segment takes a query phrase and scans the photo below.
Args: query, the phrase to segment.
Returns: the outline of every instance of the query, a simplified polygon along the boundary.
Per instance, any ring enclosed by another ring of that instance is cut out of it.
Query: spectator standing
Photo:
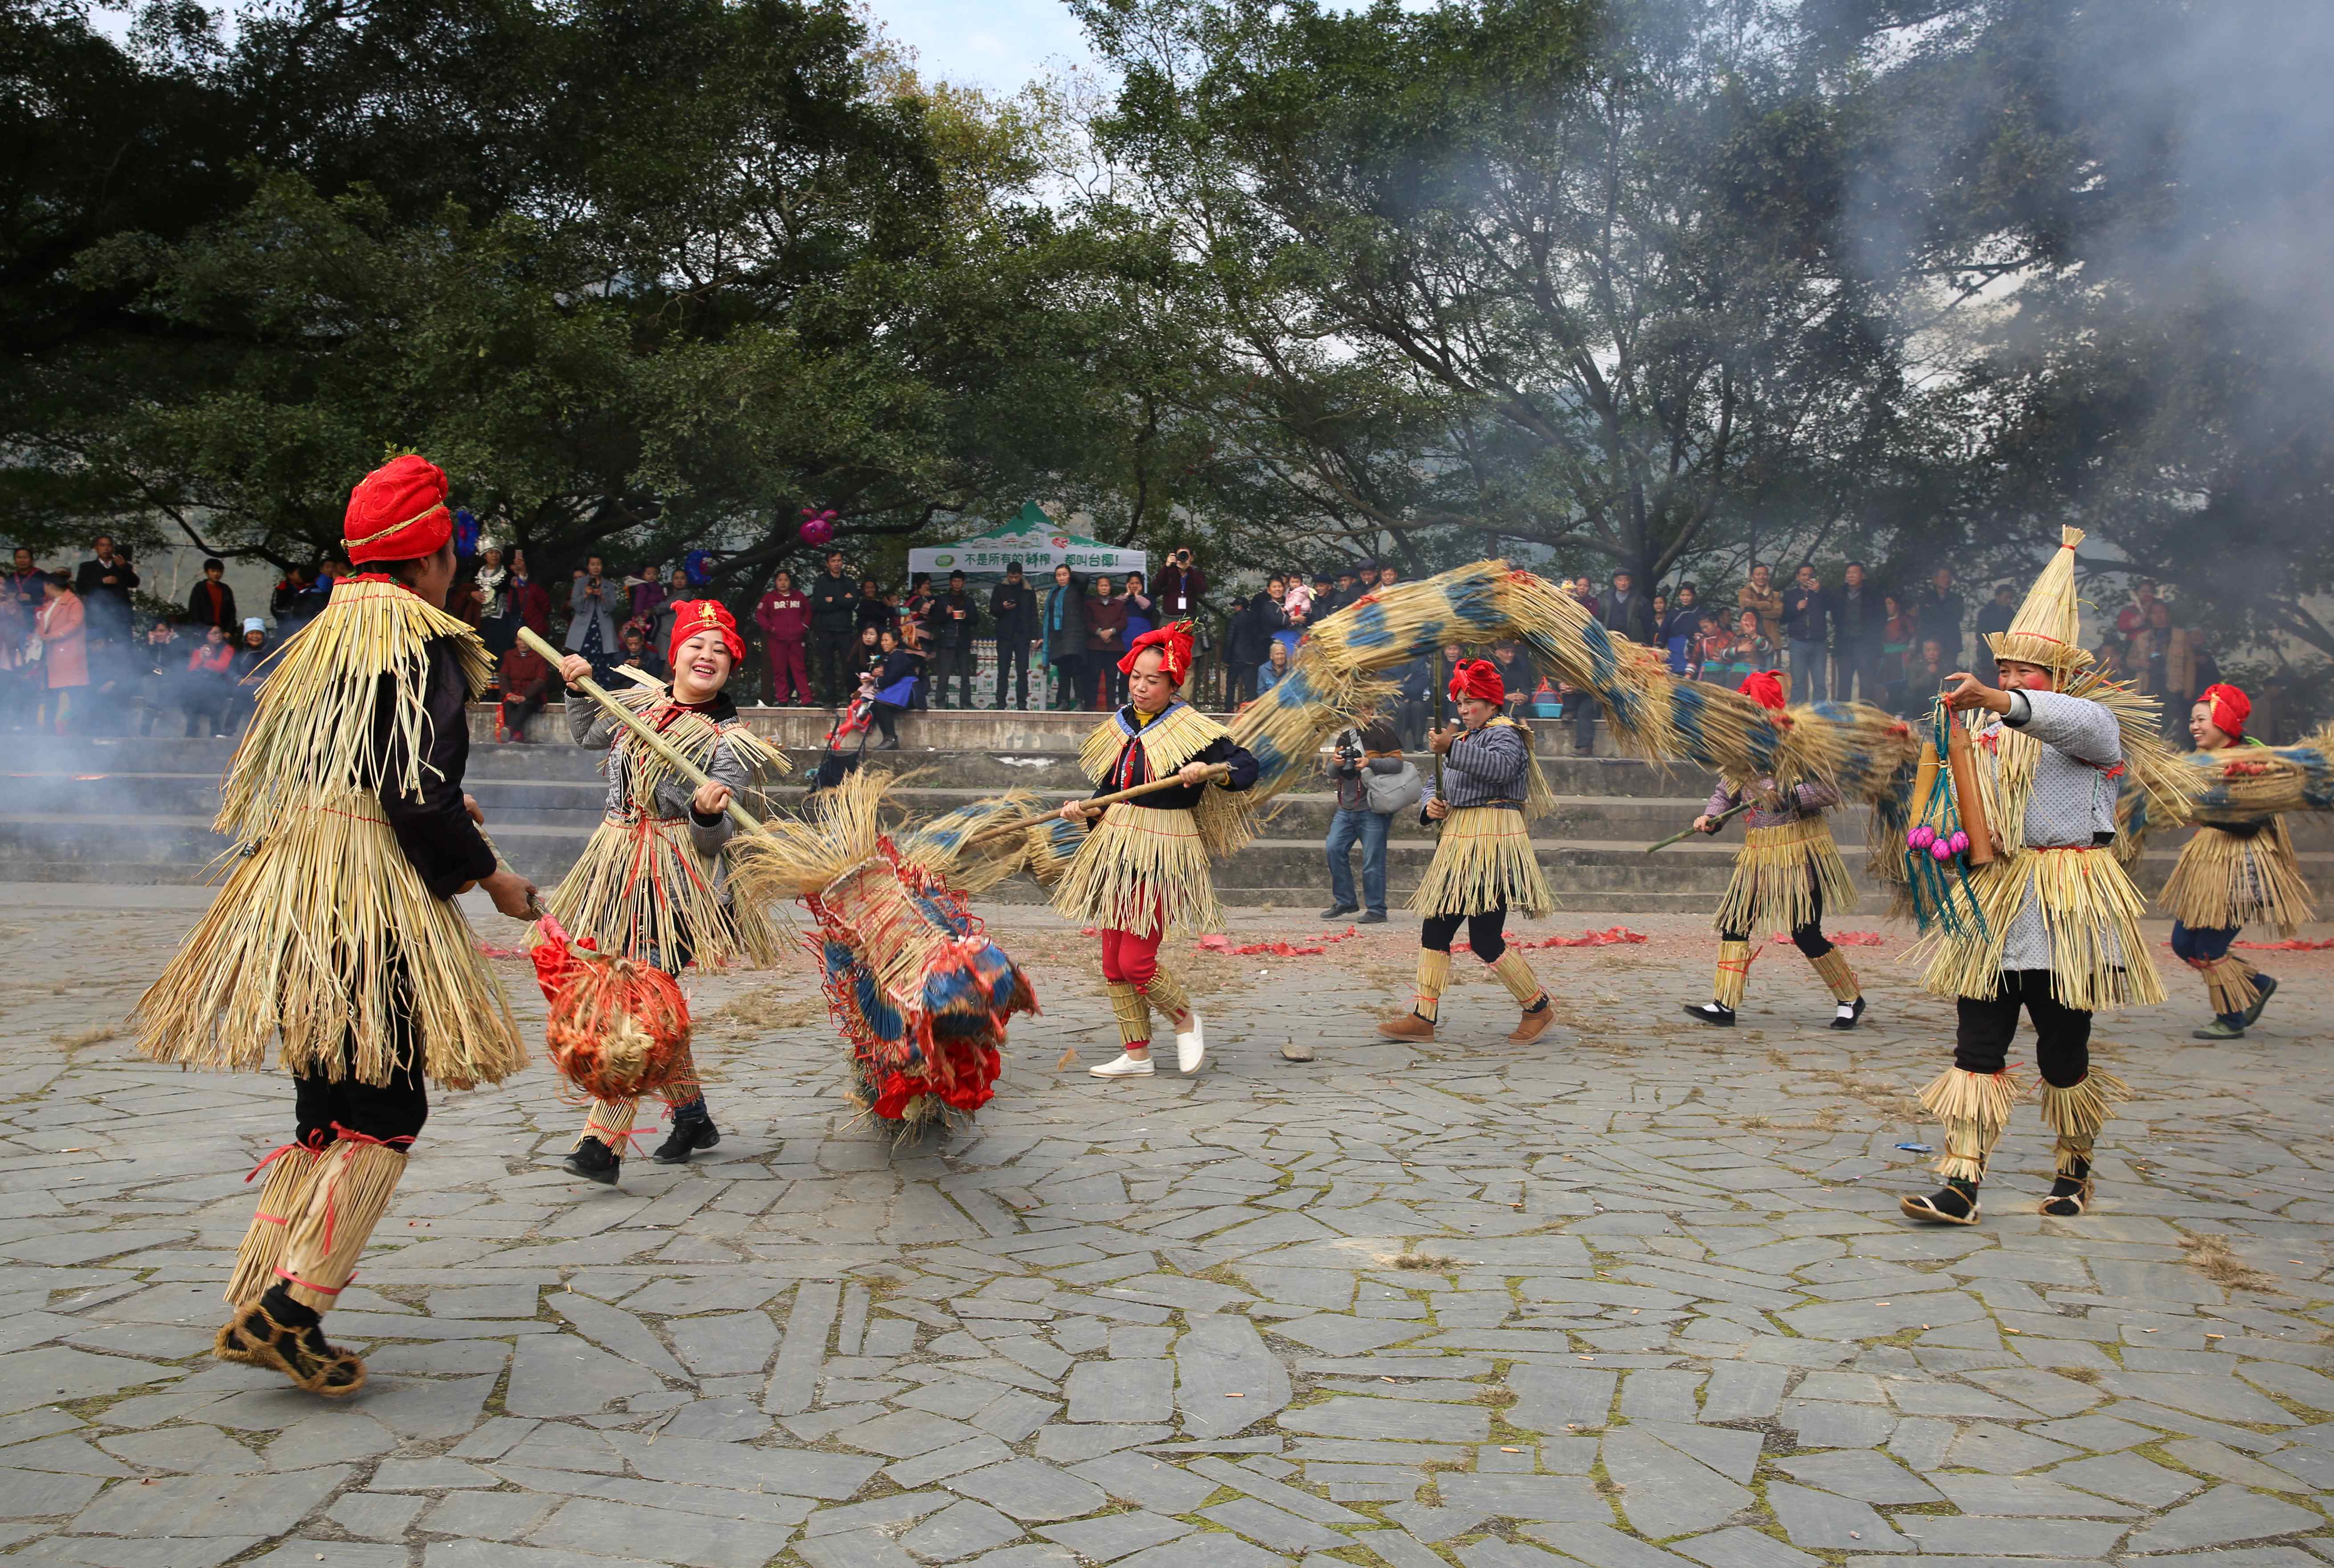
[[[636,668],[661,680],[669,679],[671,672],[661,649],[651,643],[648,636],[639,625],[627,621],[622,631],[617,664]]]
[[[546,706],[552,691],[553,671],[542,658],[526,646],[515,644],[501,653],[498,669],[503,739],[506,744],[525,744],[528,722]]]
[[[1883,596],[1884,625],[1878,669],[1885,694],[1885,705],[1890,712],[1905,714],[1906,674],[1916,639],[1916,626],[1900,594],[1891,592]]]
[[[237,627],[239,619],[234,590],[224,582],[224,562],[213,556],[203,562],[203,576],[192,586],[188,597],[186,620],[191,636],[198,639],[204,627],[216,627],[227,632]]]
[[[601,556],[588,556],[583,573],[574,579],[570,594],[571,623],[564,644],[566,651],[582,655],[593,664],[594,679],[605,685],[620,657],[622,622],[629,610],[629,598],[619,582],[606,576]]]
[[[1345,729],[1335,739],[1332,755],[1323,765],[1336,793],[1336,808],[1325,843],[1332,886],[1333,904],[1320,918],[1330,920],[1359,912],[1359,923],[1384,923],[1386,919],[1386,847],[1392,816],[1420,800],[1423,784],[1414,765],[1403,759],[1395,729],[1383,719],[1373,719],[1357,729]],[[1361,843],[1363,859],[1360,899],[1357,903],[1349,854],[1355,842]]]
[[[1193,563],[1191,549],[1179,545],[1157,574],[1153,593],[1158,614],[1167,621],[1198,618],[1209,582],[1204,572]]]
[[[1087,634],[1085,645],[1093,687],[1093,707],[1100,711],[1123,705],[1125,699],[1124,674],[1116,668],[1128,645],[1126,632],[1128,604],[1116,594],[1114,582],[1105,573],[1094,579],[1096,594],[1086,601]]]
[[[87,633],[92,647],[122,644],[128,640],[132,624],[131,592],[140,582],[127,556],[118,553],[113,538],[101,534],[94,541],[94,559],[81,563],[74,590],[82,606]]]
[[[1934,638],[1938,643],[1949,666],[1961,659],[1965,605],[1962,595],[1955,589],[1953,573],[1949,566],[1941,564],[1934,572],[1930,586],[1920,593],[1914,607],[1916,630],[1923,642]]]
[[[1658,628],[1658,638],[1667,651],[1670,672],[1687,679],[1695,678],[1699,664],[1695,644],[1701,631],[1702,614],[1695,585],[1689,582],[1679,584],[1674,606],[1671,608]]]
[[[1383,592],[1398,585],[1400,578],[1399,568],[1390,564],[1382,564],[1377,569],[1377,578],[1372,592]]]
[[[535,631],[538,636],[549,638],[551,601],[548,590],[529,575],[525,551],[514,548],[510,557],[510,573],[507,584],[510,614],[517,623]],[[516,630],[510,629],[512,639],[516,641]]]
[[[1008,562],[1004,581],[991,591],[990,617],[998,649],[996,708],[1006,709],[1008,669],[1012,676],[1015,696],[1013,706],[1018,710],[1027,710],[1028,656],[1037,633],[1036,591],[1026,580],[1021,562]]]
[[[31,618],[37,613],[46,596],[44,588],[45,575],[35,567],[34,552],[22,546],[14,548],[11,570],[0,581],[0,592],[12,599],[26,617],[28,626]]]
[[[1287,674],[1290,667],[1288,646],[1276,638],[1267,643],[1267,659],[1256,672],[1256,688],[1259,697],[1273,689]]]
[[[268,656],[265,623],[258,617],[246,617],[230,659],[225,715],[229,734],[237,731],[255,709],[257,689],[261,680],[260,667]]]
[[[163,713],[185,706],[186,660],[190,639],[181,637],[176,622],[168,618],[158,620],[149,631],[144,650],[144,668],[140,683],[138,734],[153,736]]]
[[[651,622],[641,627],[644,647],[660,660],[663,660],[671,644],[671,637],[679,613],[679,606],[691,598],[692,594],[685,568],[677,567],[672,570],[670,589]]]
[[[1341,565],[1337,570],[1332,592],[1326,609],[1319,612],[1325,617],[1343,610],[1360,598],[1363,591],[1359,586],[1357,571],[1350,565]]]
[[[1236,606],[1226,631],[1225,652],[1227,669],[1227,707],[1235,710],[1258,695],[1257,670],[1268,657],[1267,649],[1274,632],[1287,623],[1282,607],[1285,581],[1278,576],[1268,579],[1264,588],[1242,605]]]
[[[34,630],[43,593],[30,550],[20,548],[14,552],[14,569],[0,577],[0,726],[11,730],[21,728],[39,705],[30,683],[40,675],[39,659],[28,657],[27,647],[35,641]]]
[[[759,598],[754,619],[763,633],[770,702],[775,706],[810,706],[814,703],[805,648],[811,630],[810,600],[794,586],[791,572],[782,568],[776,572],[772,587]]]
[[[1055,676],[1054,707],[1075,710],[1083,706],[1084,678],[1087,664],[1088,588],[1064,563],[1053,568],[1055,586],[1046,595],[1043,613],[1045,653]]]
[[[1793,583],[1783,592],[1783,628],[1789,645],[1789,664],[1794,684],[1793,697],[1803,703],[1826,701],[1828,668],[1830,655],[1828,630],[1829,600],[1812,564],[1801,563]]]
[[[1844,584],[1831,598],[1835,676],[1831,689],[1834,698],[1843,702],[1854,699],[1878,707],[1886,701],[1879,669],[1886,616],[1881,597],[1869,582],[1864,563],[1852,561],[1845,567]]]
[[[1923,637],[1917,651],[1906,668],[1905,712],[1908,717],[1924,717],[1931,710],[1934,697],[1943,690],[1949,677],[1954,672],[1956,661],[1947,659],[1942,640],[1934,637]]]
[[[215,624],[203,628],[202,638],[188,653],[181,677],[187,718],[185,736],[225,736],[227,733],[235,648],[227,630]]]
[[[1424,749],[1433,689],[1432,662],[1423,655],[1397,668],[1392,674],[1395,688],[1396,712],[1394,723],[1399,746],[1407,749]]]
[[[854,622],[855,630],[873,630],[880,632],[898,630],[902,614],[896,605],[884,598],[877,579],[864,576],[861,581],[859,596],[854,605]]]
[[[1122,596],[1127,603],[1128,620],[1124,643],[1131,648],[1138,638],[1159,624],[1155,598],[1145,591],[1144,578],[1139,572],[1126,574],[1122,589]]]
[[[2143,579],[2136,582],[2132,591],[2130,601],[2117,612],[2116,625],[2117,633],[2127,640],[2146,625],[2152,607],[2158,600],[2158,585],[2152,580]]]
[[[2140,691],[2159,700],[2161,731],[2170,738],[2183,734],[2197,692],[2198,647],[2193,633],[2173,624],[2170,604],[2158,598],[2147,607],[2146,622],[2128,640],[2127,661]]]
[[[830,551],[825,557],[823,572],[813,581],[809,592],[812,636],[816,657],[814,673],[822,700],[830,707],[839,705],[856,682],[859,669],[855,612],[859,593],[844,569],[844,557],[840,551]]]
[[[1510,640],[1494,645],[1493,661],[1500,676],[1505,696],[1504,711],[1510,719],[1529,717],[1530,697],[1539,683],[1535,662],[1517,643]]]
[[[947,593],[932,601],[926,621],[931,630],[934,673],[932,678],[934,707],[949,708],[951,679],[956,682],[960,700],[955,705],[969,711],[974,706],[972,688],[975,635],[982,623],[979,605],[967,590],[967,576],[961,570],[950,572]]]
[[[472,581],[478,599],[480,635],[489,652],[498,657],[516,644],[518,622],[513,611],[511,585],[513,573],[500,545],[489,541],[481,543],[479,564]]]
[[[1763,631],[1764,618],[1755,608],[1746,607],[1738,613],[1736,629],[1728,644],[1725,675],[1729,686],[1738,685],[1742,678],[1754,671],[1770,668],[1774,660],[1775,644]]]
[[[1996,583],[1992,600],[1978,611],[1975,621],[1978,646],[1977,672],[1982,682],[1990,687],[1999,687],[1999,670],[1988,638],[1990,634],[2007,633],[2018,605],[2016,587],[2009,582]],[[2153,584],[2149,585],[2152,599]]]
[[[641,624],[645,633],[655,626],[658,612],[675,598],[685,599],[690,596],[684,568],[672,573],[679,584],[678,592],[670,592],[660,583],[652,565],[644,563],[623,579],[630,603],[627,622]]]
[[[44,584],[44,600],[35,625],[46,700],[42,721],[57,735],[68,734],[77,694],[85,695],[90,683],[85,611],[82,599],[73,592],[72,577],[61,571],[53,574]]]
[[[1693,679],[1713,682],[1725,681],[1730,663],[1729,652],[1733,637],[1725,630],[1722,613],[1713,607],[1702,612],[1690,663]]]
[[[937,597],[932,591],[930,572],[917,572],[911,575],[910,588],[902,610],[905,617],[918,623],[917,641],[930,658],[933,640],[931,617]]]
[[[321,612],[328,600],[330,590],[320,585],[317,569],[304,563],[294,566],[285,579],[280,581],[272,595],[270,608],[276,620],[279,639],[291,636]]]
[[[1622,568],[1612,574],[1611,587],[1599,604],[1599,619],[1607,630],[1642,644],[1651,645],[1654,641],[1653,616],[1649,599],[1635,586],[1632,572]]]
[[[1783,602],[1781,594],[1772,587],[1770,569],[1761,563],[1751,566],[1748,583],[1738,592],[1738,609],[1756,611],[1760,622],[1758,634],[1765,639],[1770,647],[1778,646],[1782,634]]]

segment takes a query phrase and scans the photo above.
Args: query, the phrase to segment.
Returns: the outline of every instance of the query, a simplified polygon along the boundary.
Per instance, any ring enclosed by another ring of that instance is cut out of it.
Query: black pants
[[[941,647],[935,650],[933,660],[933,694],[939,706],[944,708],[950,706],[950,687],[952,679],[958,684],[960,695],[957,706],[967,710],[973,707],[972,689],[973,658],[971,649]]]
[[[873,704],[873,717],[876,726],[887,742],[897,744],[895,723],[897,715],[909,709],[903,706],[877,701]]]
[[[1566,701],[1573,725],[1574,739],[1574,755],[1594,755],[1596,726],[1598,706],[1595,697],[1585,691],[1575,691],[1567,695]]]
[[[813,648],[816,667],[812,674],[820,700],[829,707],[839,705],[855,684],[859,648],[855,630],[848,627],[838,630],[819,630],[814,632]]]
[[[1000,638],[998,642],[997,688],[996,707],[1000,710],[1006,708],[1008,669],[1012,674],[1015,694],[1014,707],[1027,710],[1028,704],[1028,639],[1025,637]]]
[[[514,739],[524,740],[528,721],[544,709],[546,701],[542,692],[521,698],[506,699],[501,704],[506,732]]]
[[[1799,951],[1810,960],[1818,958],[1832,950],[1834,946],[1825,936],[1821,928],[1823,908],[1821,887],[1811,870],[1809,874],[1812,906],[1808,920],[1790,931],[1791,939]],[[1746,942],[1752,940],[1750,932],[1721,932],[1722,941]]]
[[[1395,725],[1399,742],[1405,750],[1425,750],[1430,705],[1425,699],[1406,697],[1399,700],[1396,706]]]
[[[1085,674],[1086,658],[1082,650],[1051,656],[1051,667],[1055,674],[1056,692],[1054,702],[1056,708],[1075,710],[1083,707],[1083,683]]]
[[[429,1115],[427,1091],[409,1005],[400,996],[392,1004],[393,1048],[403,1063],[382,1085],[368,1085],[347,1074],[337,1081],[319,1076],[294,1076],[297,1140],[312,1149],[321,1149],[336,1139],[335,1126],[385,1142],[417,1138]]]
[[[1462,922],[1467,926],[1471,948],[1475,957],[1487,966],[1500,959],[1506,948],[1503,928],[1508,911],[1503,904],[1495,909],[1465,916],[1456,914],[1430,916],[1423,922],[1421,944],[1423,948],[1447,953],[1451,950],[1453,938]]]
[[[2050,996],[2051,975],[2048,970],[2004,971],[1995,995],[1986,998],[1959,997],[1954,1063],[1963,1071],[1992,1075],[2003,1070],[2022,1005],[2034,1026],[2036,1064],[2043,1079],[2057,1088],[2070,1088],[2087,1078],[2092,1014],[2061,1005]]]

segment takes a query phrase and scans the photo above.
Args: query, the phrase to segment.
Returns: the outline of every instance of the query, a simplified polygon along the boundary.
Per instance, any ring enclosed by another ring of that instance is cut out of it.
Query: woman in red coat
[[[37,616],[35,632],[41,642],[48,700],[45,719],[59,735],[65,734],[72,694],[89,686],[84,606],[80,597],[72,592],[69,576],[60,571],[45,583],[46,600]]]

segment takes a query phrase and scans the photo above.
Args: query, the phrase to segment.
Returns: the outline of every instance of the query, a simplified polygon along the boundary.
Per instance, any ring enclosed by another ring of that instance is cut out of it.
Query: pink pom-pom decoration
[[[1951,861],[1953,852],[1950,846],[1950,842],[1940,840],[1933,842],[1929,847],[1929,852],[1935,861],[1942,862]]]
[[[1928,824],[1923,823],[1912,827],[1907,835],[1907,845],[1915,850],[1924,850],[1936,841],[1935,830]]]
[[[834,524],[837,515],[832,508],[817,513],[805,506],[802,511],[805,518],[798,530],[798,536],[805,544],[815,547],[826,544],[834,537]]]
[[[1964,852],[1969,849],[1971,842],[1965,831],[1956,830],[1952,835],[1949,842],[1952,851],[1957,854]]]

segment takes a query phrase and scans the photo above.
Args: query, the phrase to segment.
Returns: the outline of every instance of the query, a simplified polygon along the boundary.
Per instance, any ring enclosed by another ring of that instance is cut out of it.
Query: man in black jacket
[[[1791,694],[1798,701],[1812,703],[1827,700],[1829,600],[1812,564],[1801,563],[1794,582],[1783,591],[1783,630],[1789,647],[1789,662],[1793,683]]]
[[[1602,599],[1599,608],[1599,619],[1607,629],[1637,642],[1649,645],[1654,641],[1651,601],[1635,588],[1633,572],[1623,568],[1613,572],[1611,589]]]
[[[1963,642],[1963,624],[1966,608],[1962,595],[1955,589],[1953,572],[1949,566],[1941,564],[1934,570],[1932,586],[1923,591],[1914,607],[1916,636],[1922,640],[1937,640],[1949,667],[1959,669]]]
[[[1276,576],[1243,607],[1234,611],[1227,631],[1225,658],[1228,670],[1226,700],[1229,707],[1236,710],[1243,701],[1255,698],[1259,668],[1266,660],[1272,635],[1288,624],[1282,602],[1286,582]]]
[[[931,602],[926,620],[931,629],[935,655],[932,707],[948,708],[950,678],[957,680],[962,700],[956,705],[967,710],[972,709],[972,663],[974,635],[981,621],[979,607],[966,589],[966,573],[954,570],[948,578],[948,592]]]
[[[809,593],[815,683],[821,702],[833,708],[856,682],[857,644],[854,617],[859,588],[844,570],[844,557],[840,551],[830,551],[826,556],[824,572],[813,580]]]
[[[1840,702],[1857,699],[1877,707],[1886,701],[1877,669],[1884,641],[1886,619],[1880,594],[1870,585],[1863,562],[1850,562],[1846,568],[1844,586],[1831,600],[1836,678],[1831,696]]]
[[[1035,592],[1026,580],[1021,562],[1008,563],[1005,580],[991,592],[990,615],[998,648],[996,708],[1006,708],[1008,669],[1013,675],[1016,709],[1027,709],[1028,654],[1036,633]]]
[[[223,582],[225,563],[217,558],[207,558],[203,564],[204,576],[192,586],[188,596],[187,621],[198,640],[205,629],[216,625],[231,639],[239,631],[240,622],[233,589]]]

